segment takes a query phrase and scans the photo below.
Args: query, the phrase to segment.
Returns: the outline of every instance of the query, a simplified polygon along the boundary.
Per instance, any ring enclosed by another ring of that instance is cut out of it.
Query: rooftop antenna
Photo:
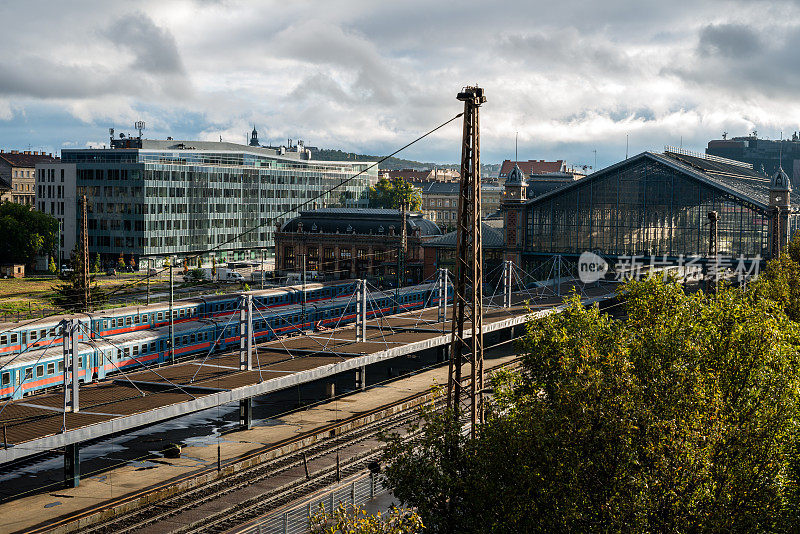
[[[144,121],[136,121],[134,125],[134,128],[139,131],[139,139],[142,139],[142,131],[146,129],[146,125]]]

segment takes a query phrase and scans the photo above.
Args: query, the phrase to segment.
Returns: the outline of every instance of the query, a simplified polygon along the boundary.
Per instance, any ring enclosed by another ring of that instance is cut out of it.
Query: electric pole
[[[461,172],[456,235],[456,257],[454,279],[454,300],[452,318],[452,339],[448,381],[448,408],[452,411],[456,421],[460,421],[465,408],[470,413],[471,436],[476,437],[478,424],[483,422],[483,397],[484,379],[483,375],[482,298],[482,267],[481,198],[479,131],[479,108],[486,100],[483,89],[476,86],[467,86],[457,95],[457,99],[464,102]],[[469,365],[470,391],[465,394],[462,374],[465,365]],[[466,322],[471,323],[471,333],[465,337],[464,328]]]
[[[405,264],[407,248],[406,205],[406,200],[402,199],[400,204],[401,218],[401,233],[400,244],[398,248],[397,263],[397,284],[395,298],[396,305],[399,312],[399,290],[404,282],[405,268]]]
[[[89,268],[88,245],[87,207],[87,199],[84,194],[82,197],[82,233],[81,237],[82,255],[82,278],[84,294],[83,297],[86,311],[91,311],[90,294]]]

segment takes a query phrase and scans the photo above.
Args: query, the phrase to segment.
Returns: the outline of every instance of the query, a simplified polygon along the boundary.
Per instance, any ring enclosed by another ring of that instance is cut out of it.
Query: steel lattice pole
[[[478,425],[483,419],[482,392],[483,388],[482,289],[481,204],[479,140],[479,106],[486,100],[480,87],[466,87],[457,97],[464,102],[464,122],[463,131],[460,193],[458,203],[457,235],[452,324],[452,340],[448,382],[448,406],[458,421],[462,415],[462,403],[466,404],[472,426],[471,432],[474,437]],[[470,363],[469,395],[464,395],[463,366]],[[468,320],[471,324],[471,333],[465,337],[465,324]]]

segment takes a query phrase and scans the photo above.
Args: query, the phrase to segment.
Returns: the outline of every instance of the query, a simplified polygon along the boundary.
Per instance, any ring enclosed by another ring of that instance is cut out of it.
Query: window
[[[0,345],[5,345],[8,343],[7,336],[5,335],[0,335]]]
[[[139,352],[139,348],[138,345],[134,345],[136,346],[133,346],[132,354],[134,357],[138,356]]]
[[[25,371],[25,380],[29,380],[33,378],[33,368],[26,368]]]
[[[163,319],[163,315],[162,312],[158,312],[157,315],[157,320],[160,321]]]
[[[58,372],[63,374],[64,368],[63,360],[59,361],[58,362],[57,364]]]
[[[130,316],[129,316],[125,318],[125,324],[127,325],[131,325],[132,321]]]
[[[40,377],[42,377],[44,374],[44,366],[42,365],[38,365],[36,368],[36,374],[37,378]]]
[[[55,363],[53,362],[47,364],[47,374],[49,375],[53,375],[55,372]]]
[[[32,330],[30,332],[30,340],[33,341],[37,339],[37,332],[38,331]]]

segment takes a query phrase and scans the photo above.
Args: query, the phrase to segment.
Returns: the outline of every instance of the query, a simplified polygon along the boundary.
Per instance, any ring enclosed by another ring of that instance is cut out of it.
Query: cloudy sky
[[[0,144],[3,148],[56,150],[106,142],[108,127],[131,132],[134,120],[146,120],[149,137],[242,141],[255,123],[263,143],[302,138],[309,145],[373,154],[386,154],[461,111],[455,95],[463,85],[477,83],[485,88],[488,101],[481,110],[482,162],[490,163],[513,157],[515,132],[519,132],[519,159],[566,159],[571,163],[593,165],[595,154],[600,167],[624,158],[628,134],[631,154],[672,144],[702,150],[709,139],[758,131],[759,136],[772,138],[800,129],[800,2],[776,0],[666,2],[521,0],[516,2],[331,0],[282,2],[225,0],[107,2],[0,0]],[[459,161],[460,124],[455,123],[403,153],[408,158],[445,163]]]

